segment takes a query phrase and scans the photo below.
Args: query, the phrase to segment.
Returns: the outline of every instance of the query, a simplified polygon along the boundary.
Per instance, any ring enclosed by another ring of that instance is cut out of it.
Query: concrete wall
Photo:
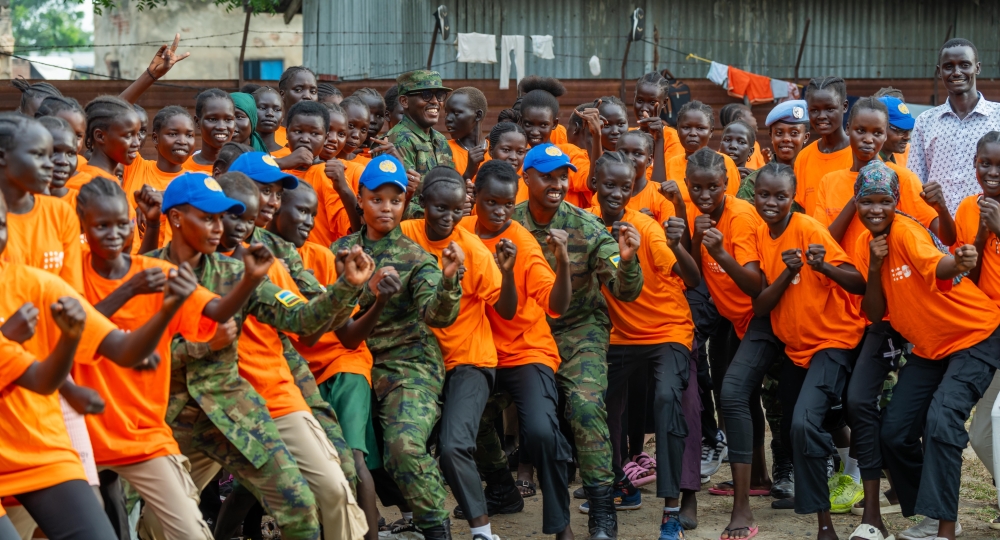
[[[118,60],[121,78],[132,79],[143,73],[160,44],[169,43],[178,31],[181,35],[180,51],[189,51],[193,54],[173,69],[166,79],[235,79],[239,77],[238,62],[245,14],[239,11],[227,12],[209,0],[171,0],[162,7],[139,12],[128,0],[123,0],[119,9],[107,10],[101,15],[95,15],[94,24],[95,72],[108,75],[112,60]],[[245,60],[266,59],[283,59],[285,68],[302,63],[302,16],[297,14],[289,24],[285,26],[282,15],[257,14],[252,17],[245,56]]]

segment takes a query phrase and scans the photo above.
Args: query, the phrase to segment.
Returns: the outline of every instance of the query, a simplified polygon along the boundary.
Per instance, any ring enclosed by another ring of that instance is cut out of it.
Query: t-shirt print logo
[[[796,273],[791,282],[792,285],[796,285],[800,283],[801,279],[801,274]]]
[[[64,256],[64,252],[50,251],[43,253],[43,270],[49,270],[58,269],[63,266]]]
[[[905,264],[891,270],[892,281],[898,281],[907,278],[911,276],[912,272],[909,266]]]
[[[709,262],[707,266],[710,272],[718,274],[726,274],[725,270],[716,262]]]

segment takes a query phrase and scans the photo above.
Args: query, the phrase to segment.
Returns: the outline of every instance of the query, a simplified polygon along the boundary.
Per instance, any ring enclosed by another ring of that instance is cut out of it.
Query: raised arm
[[[759,316],[768,315],[776,307],[784,293],[801,270],[803,265],[802,249],[790,249],[782,252],[782,258],[786,267],[774,282],[765,286],[761,292],[751,301],[755,315]]]
[[[177,32],[171,45],[161,45],[154,57],[145,71],[127,88],[118,97],[132,104],[136,103],[141,95],[172,68],[176,63],[188,57],[192,53],[188,52],[179,55],[176,51],[179,43],[180,36]]]
[[[810,244],[808,248],[807,261],[813,270],[826,276],[851,294],[864,295],[866,284],[865,279],[852,264],[844,263],[836,266],[825,261],[826,248],[821,244]]]

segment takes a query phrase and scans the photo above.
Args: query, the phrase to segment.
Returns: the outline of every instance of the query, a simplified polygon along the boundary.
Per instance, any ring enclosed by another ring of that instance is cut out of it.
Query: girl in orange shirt
[[[362,150],[366,157],[371,157],[367,150],[374,149],[377,144],[374,140],[381,134],[386,118],[386,103],[382,96],[376,89],[369,87],[364,87],[355,91],[352,95],[361,99],[367,106],[371,115],[368,132],[368,140],[364,142]]]
[[[748,160],[753,154],[756,143],[755,129],[742,120],[734,120],[723,129],[720,152],[728,156],[733,160],[739,171],[742,179],[755,169],[750,167]]]
[[[736,121],[741,121],[748,126],[753,135],[753,140],[750,146],[745,168],[749,171],[757,170],[767,163],[767,157],[763,154],[759,145],[756,140],[756,136],[758,129],[758,123],[756,118],[749,107],[741,103],[730,103],[723,106],[719,112],[719,118],[723,128],[727,127]],[[735,156],[731,156],[735,160]]]
[[[539,88],[525,93],[521,99],[519,123],[526,133],[529,148],[550,142],[553,131],[558,124],[559,104],[555,96],[545,89]],[[593,195],[588,186],[588,182],[591,158],[587,150],[570,143],[553,144],[569,157],[576,170],[569,172],[569,187],[565,198],[566,202],[573,204],[580,208],[588,208]],[[590,153],[599,153],[600,141],[591,141]],[[578,115],[573,117],[579,119]]]
[[[451,149],[456,170],[467,180],[473,180],[479,167],[486,159],[486,146],[482,138],[480,128],[488,108],[485,96],[480,90],[474,87],[463,87],[452,91],[445,103],[445,125],[450,137],[448,143]]]
[[[77,162],[76,137],[69,123],[58,117],[44,117],[39,118],[39,122],[48,129],[53,141],[53,148],[52,161],[53,165],[52,178],[49,184],[48,194],[56,198],[65,200],[71,207],[75,207],[76,191],[66,187],[66,183],[75,173]]]
[[[967,244],[974,245],[980,256],[975,267],[969,274],[969,278],[996,304],[1000,306],[1000,235],[1000,131],[993,131],[986,134],[978,141],[975,159],[977,180],[983,193],[966,197],[958,206],[955,217],[957,232],[955,247]]]
[[[681,194],[685,201],[689,201],[689,193],[684,180],[686,172],[688,157],[697,151],[708,146],[714,130],[714,113],[711,107],[699,101],[695,100],[683,105],[678,112],[677,129],[681,143],[684,149],[684,154],[672,158],[666,162],[666,179],[677,183]],[[731,158],[727,155],[723,155],[726,165],[728,181],[726,193],[734,196],[738,190],[741,178],[739,171]]]
[[[847,112],[848,107],[846,83],[840,77],[826,77],[821,79],[812,79],[804,89],[804,94],[810,126],[820,136],[816,141],[803,148],[794,161],[794,169],[797,180],[797,190],[795,199],[807,212],[811,212],[815,205],[821,179],[829,172],[851,168],[853,160],[848,136],[844,128],[844,116]]]
[[[643,131],[633,130],[621,135],[616,146],[617,151],[631,158],[635,173],[632,185],[632,192],[627,204],[628,208],[638,211],[650,216],[658,223],[662,223],[675,214],[674,205],[660,191],[659,187],[665,180],[665,171],[661,145],[655,137]],[[658,128],[662,121],[657,117],[653,117],[648,123],[652,123],[656,126],[651,132],[662,133]],[[598,203],[596,195],[591,201],[595,207]],[[654,172],[651,179],[648,173],[651,168]]]
[[[287,157],[292,151],[286,146],[277,143],[275,139],[276,131],[281,127],[283,118],[283,105],[280,93],[270,86],[264,86],[251,93],[257,105],[258,121],[256,130],[262,139],[268,152],[277,160]]]
[[[957,247],[952,255],[928,229],[895,209],[900,196],[896,173],[877,160],[861,169],[855,187],[858,215],[868,232],[858,240],[859,246],[868,245],[868,250],[859,250],[858,265],[869,277],[862,306],[871,320],[881,320],[887,312],[891,313],[893,326],[915,346],[900,371],[891,402],[882,415],[881,438],[883,457],[895,484],[904,517],[919,514],[939,521],[937,537],[955,539],[963,449],[969,440],[964,425],[972,408],[986,391],[1000,362],[1000,309],[965,276],[976,267],[978,255],[973,244]]]
[[[527,187],[521,178],[523,161],[528,150],[527,136],[519,124],[511,122],[498,122],[491,130],[488,137],[489,145],[489,155],[491,160],[501,160],[510,164],[515,170],[518,176],[517,189],[515,204],[520,204],[528,199]]]
[[[312,70],[303,66],[291,66],[282,73],[278,83],[278,91],[282,99],[283,111],[290,111],[291,107],[301,101],[318,101],[318,89],[316,75]],[[274,142],[280,146],[285,146],[287,142],[286,128],[281,124],[274,133]]]
[[[662,140],[664,158],[665,162],[676,156],[685,154],[681,144],[676,130],[672,127],[661,123],[660,136],[657,136],[647,123],[641,121],[646,118],[659,118],[668,100],[667,92],[668,82],[659,72],[654,71],[644,75],[637,81],[633,105],[633,111],[638,122],[638,129],[648,133],[658,140]]]
[[[355,162],[363,167],[371,159],[360,154],[363,146],[368,139],[368,133],[371,117],[371,113],[367,105],[360,97],[350,96],[337,105],[343,110],[346,122],[346,138],[343,147],[337,157],[347,161]]]
[[[761,267],[768,284],[752,302],[755,315],[770,315],[774,333],[784,344],[789,359],[782,367],[780,393],[783,407],[782,434],[791,450],[795,471],[795,511],[800,514],[817,513],[819,525],[818,537],[826,540],[836,538],[830,515],[830,489],[827,484],[826,457],[833,444],[832,436],[822,428],[822,419],[842,395],[854,355],[853,351],[862,337],[864,322],[850,303],[847,293],[860,294],[866,289],[864,279],[841,248],[819,222],[805,215],[790,212],[796,185],[795,175],[790,167],[772,162],[760,170],[755,186],[756,194],[755,206],[764,223],[758,230],[757,241]]]
[[[185,171],[211,173],[213,165],[222,146],[226,143],[231,141],[235,132],[235,105],[229,94],[217,88],[212,88],[199,93],[196,99],[194,122],[201,134],[201,149],[190,156],[183,165]]]
[[[102,176],[114,179],[118,177],[119,166],[128,166],[137,158],[140,140],[139,133],[141,123],[131,104],[115,96],[99,96],[87,104],[85,108],[87,116],[87,130],[84,144],[91,152],[87,165],[78,166],[78,173],[66,185],[72,189],[77,189],[93,177]],[[90,174],[84,177],[82,173]]]

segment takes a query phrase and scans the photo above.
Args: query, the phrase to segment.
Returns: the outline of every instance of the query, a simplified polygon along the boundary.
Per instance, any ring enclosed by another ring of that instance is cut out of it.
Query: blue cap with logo
[[[549,173],[556,169],[563,167],[568,167],[575,172],[577,169],[571,162],[569,156],[555,145],[550,143],[538,145],[527,152],[522,165],[523,170],[535,169],[542,173]]]
[[[894,127],[904,130],[912,130],[915,124],[915,120],[909,111],[905,103],[896,97],[888,96],[877,98],[886,105],[889,113],[889,124]]]
[[[397,158],[388,154],[385,154],[374,158],[367,164],[359,179],[359,185],[364,187],[369,190],[374,190],[386,184],[391,184],[395,185],[404,191],[407,189],[408,181],[404,166]]]
[[[789,124],[803,124],[809,121],[806,102],[803,100],[790,100],[778,104],[768,113],[765,124],[768,128],[773,124],[779,122]]]
[[[187,172],[176,177],[169,185],[163,194],[162,208],[163,213],[178,205],[188,204],[204,212],[215,214],[228,212],[242,214],[246,209],[244,204],[225,195],[222,188],[214,178],[204,173],[196,172]]]
[[[247,152],[237,157],[230,166],[228,170],[243,173],[256,182],[268,184],[281,181],[283,189],[296,189],[299,180],[294,176],[281,171],[276,162],[270,155],[263,152]]]

